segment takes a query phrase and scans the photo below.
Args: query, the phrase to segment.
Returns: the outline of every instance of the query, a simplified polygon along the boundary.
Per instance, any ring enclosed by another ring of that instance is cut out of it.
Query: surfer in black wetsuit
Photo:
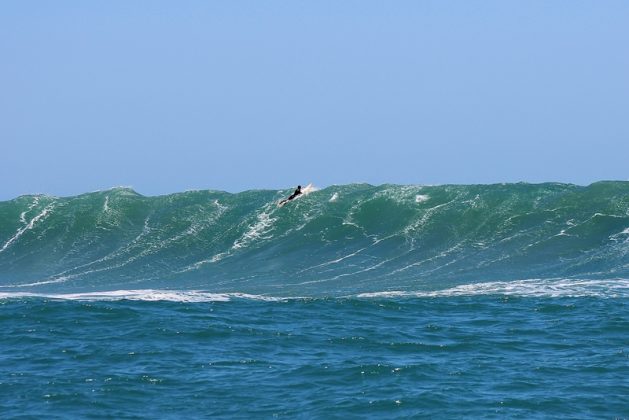
[[[288,201],[292,200],[299,195],[302,194],[300,185],[298,185],[298,186],[294,193],[290,195],[287,199],[281,200],[279,203],[279,205],[283,205],[284,204]]]

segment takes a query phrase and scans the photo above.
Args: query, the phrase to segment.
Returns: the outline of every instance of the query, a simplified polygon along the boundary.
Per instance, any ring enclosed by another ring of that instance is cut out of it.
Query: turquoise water
[[[0,413],[2,417],[124,418],[241,417],[393,418],[397,417],[552,418],[629,418],[629,182],[603,182],[584,187],[565,184],[450,186],[345,185],[318,190],[279,209],[275,203],[291,191],[252,191],[235,194],[199,191],[147,198],[127,189],[115,189],[72,197],[26,196],[0,203]]]

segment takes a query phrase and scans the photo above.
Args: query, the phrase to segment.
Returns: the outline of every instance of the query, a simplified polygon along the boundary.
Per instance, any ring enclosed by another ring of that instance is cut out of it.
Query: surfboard
[[[307,195],[312,192],[315,191],[316,191],[317,188],[311,183],[309,183],[306,187],[302,188],[302,194],[295,198],[299,198],[301,196]]]

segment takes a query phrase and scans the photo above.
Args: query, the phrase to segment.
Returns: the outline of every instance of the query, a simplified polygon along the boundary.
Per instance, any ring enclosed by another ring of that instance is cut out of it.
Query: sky
[[[608,0],[500,1],[349,1],[158,1],[50,1],[8,0],[0,5],[0,201],[35,192],[63,196],[126,185],[147,196],[197,189],[236,191],[264,188],[288,188],[311,182],[320,187],[357,182],[411,184],[526,182],[565,182],[585,184],[604,179],[629,180],[629,2]]]

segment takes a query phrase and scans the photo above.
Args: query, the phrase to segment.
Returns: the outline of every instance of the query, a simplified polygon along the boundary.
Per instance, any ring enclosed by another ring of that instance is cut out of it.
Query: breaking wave
[[[217,191],[194,191],[154,197],[146,197],[124,187],[72,197],[24,196],[0,203],[0,291],[4,294],[50,294],[67,295],[92,293],[103,298],[115,298],[117,293],[131,299],[135,295],[168,298],[168,293],[178,293],[173,299],[224,299],[257,296],[433,296],[484,293],[535,295],[581,295],[626,296],[629,273],[629,182],[612,181],[583,186],[557,183],[435,186],[354,184],[324,188],[278,208],[277,202],[291,191],[254,190],[233,194]]]

